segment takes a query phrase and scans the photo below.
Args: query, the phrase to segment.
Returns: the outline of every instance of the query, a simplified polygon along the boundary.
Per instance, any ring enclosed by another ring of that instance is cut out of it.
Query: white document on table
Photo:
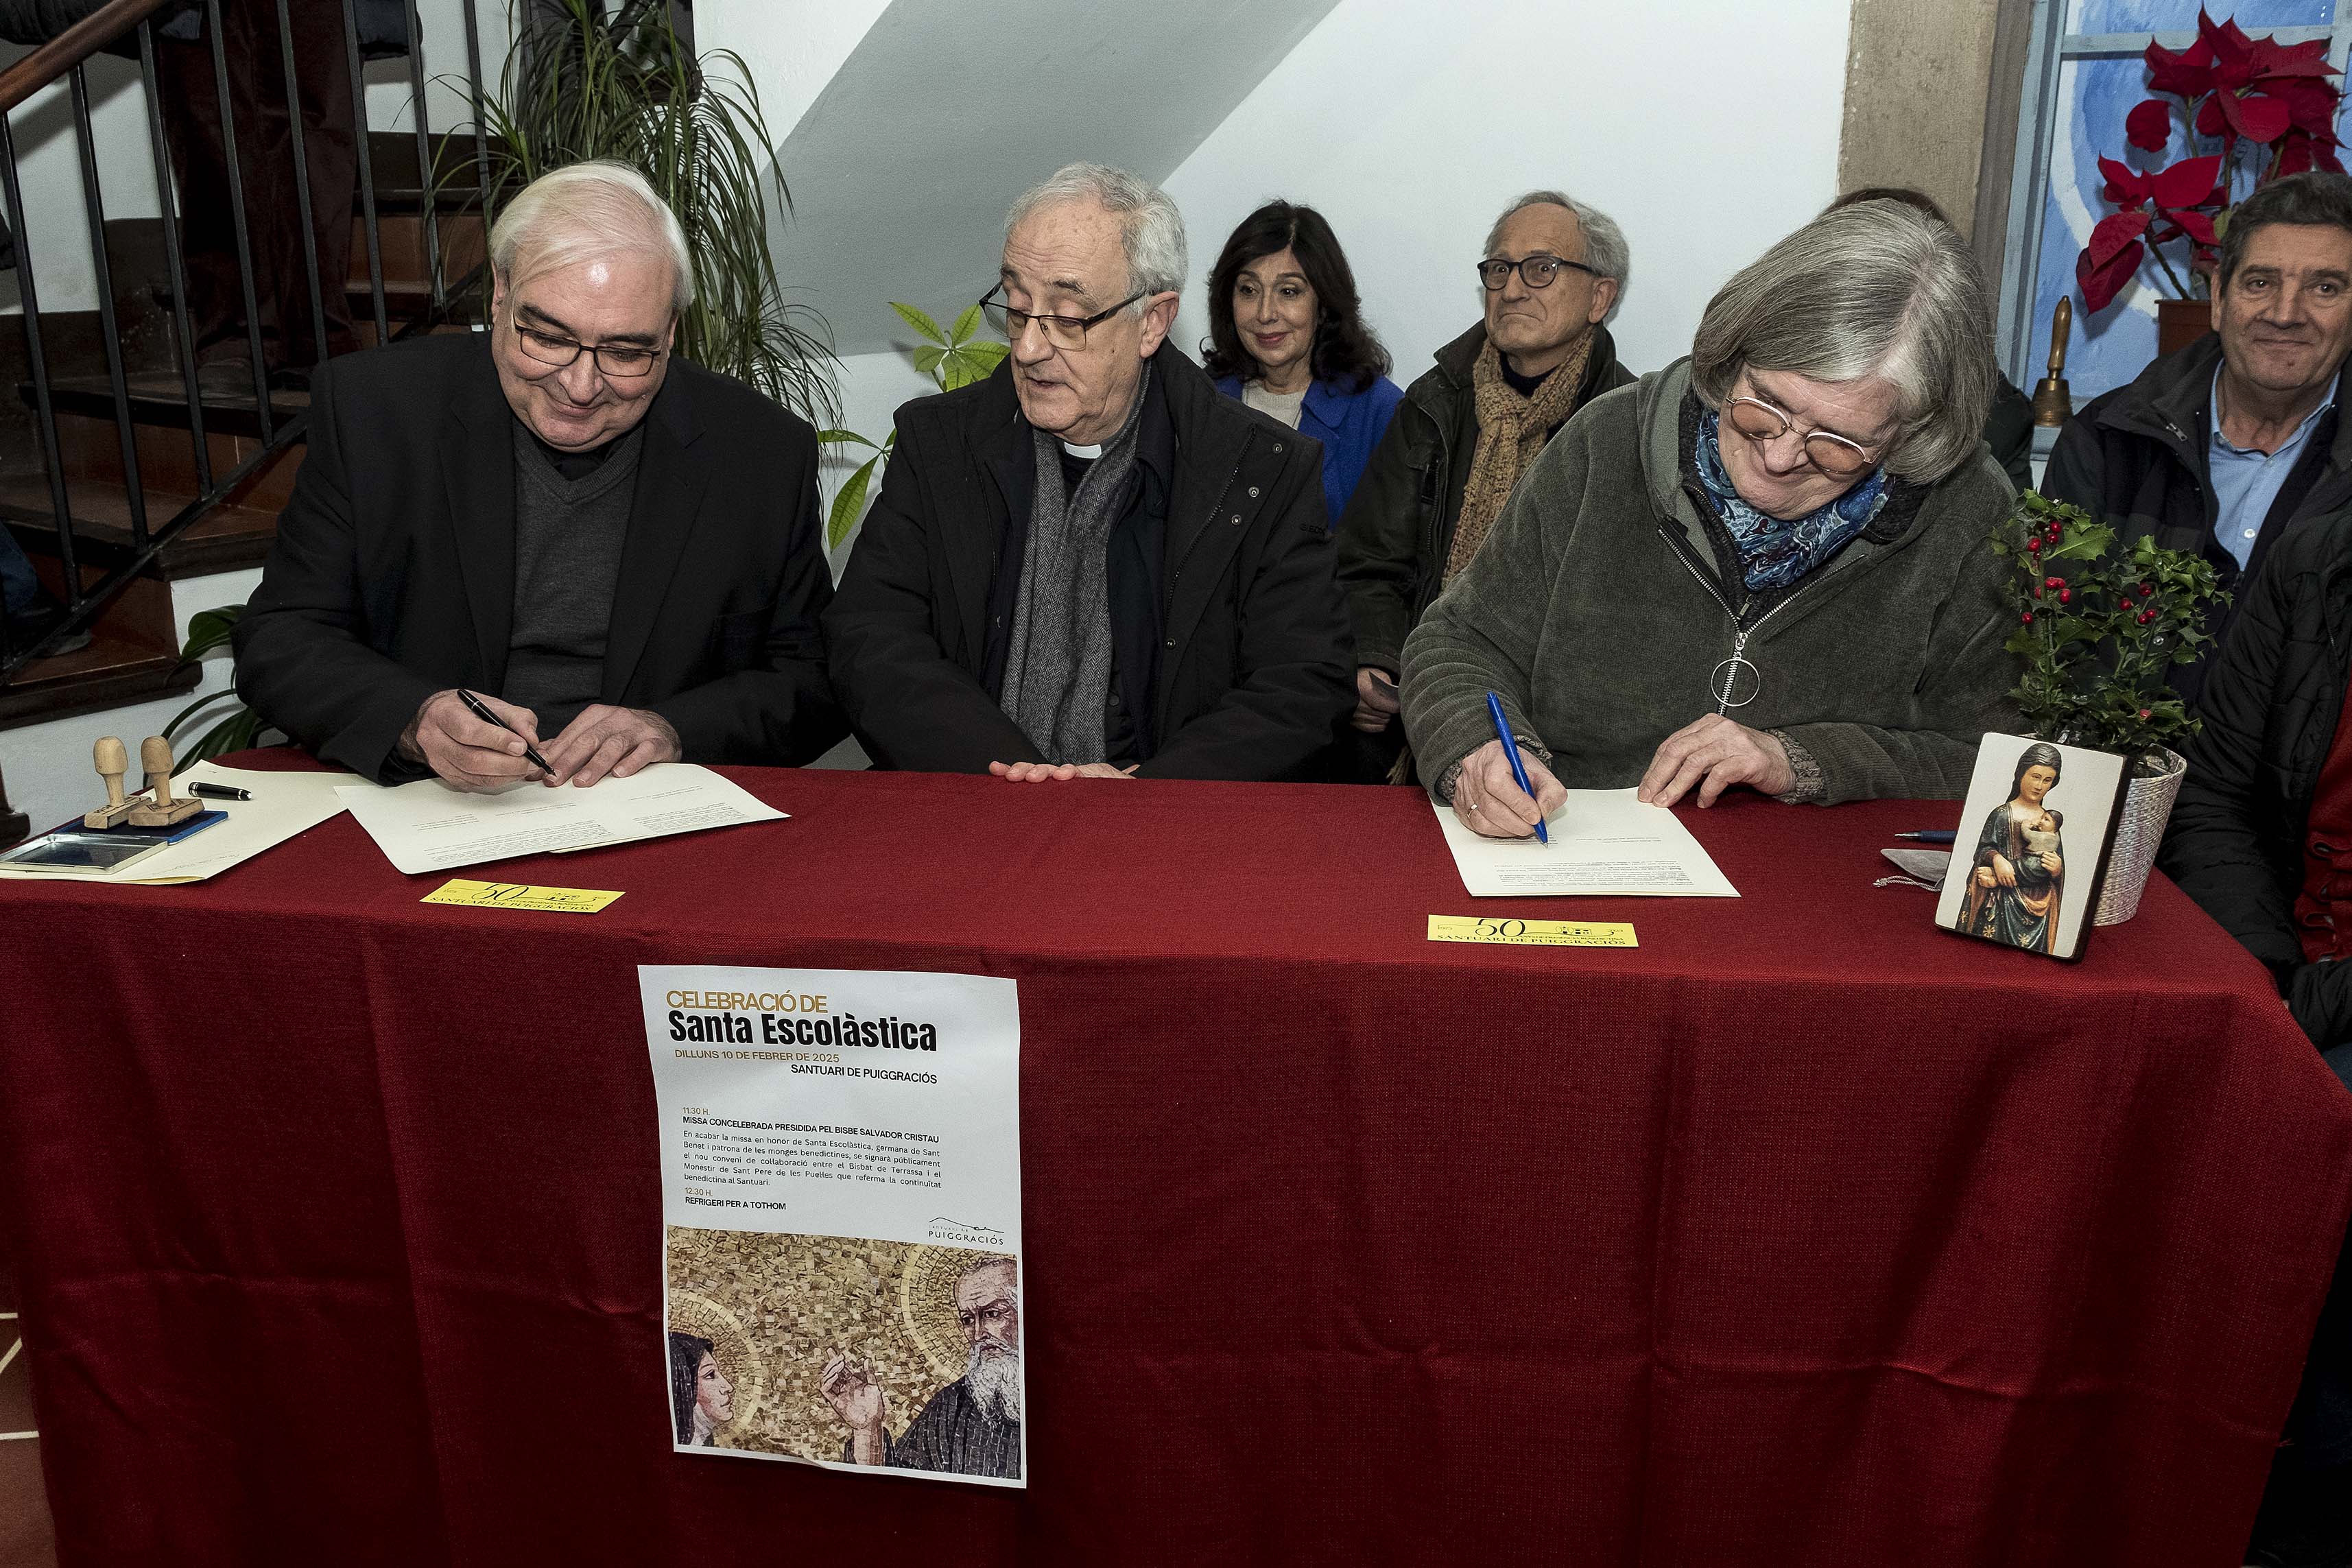
[[[344,809],[338,788],[354,784],[357,776],[344,772],[264,772],[232,769],[201,761],[173,775],[173,796],[184,797],[190,784],[201,782],[246,790],[252,797],[246,801],[205,799],[205,807],[223,813],[226,819],[136,861],[119,876],[98,871],[26,872],[0,867],[0,878],[100,881],[129,885],[174,885],[207,879],[334,816]],[[93,775],[92,805],[104,805],[104,796]]]
[[[577,850],[785,817],[739,786],[698,764],[654,764],[627,778],[609,777],[587,788],[524,784],[493,794],[458,792],[436,778],[388,788],[368,784],[349,784],[338,792],[344,804],[399,871],[412,876],[530,855]]]
[[[1471,895],[1533,897],[1577,895],[1689,897],[1736,897],[1739,895],[1683,823],[1667,808],[1640,802],[1633,788],[1615,790],[1572,790],[1547,820],[1548,846],[1534,838],[1501,839],[1480,837],[1460,822],[1452,807],[1431,802],[1466,889]]]

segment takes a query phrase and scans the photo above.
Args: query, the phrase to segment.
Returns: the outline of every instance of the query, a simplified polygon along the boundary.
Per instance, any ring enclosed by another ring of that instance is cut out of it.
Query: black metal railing
[[[273,404],[243,164],[240,160],[222,0],[203,0],[202,18],[218,112],[229,220],[252,376],[251,410],[260,444],[225,472],[215,472],[206,430],[207,409],[190,310],[188,259],[159,76],[155,14],[171,0],[113,0],[0,74],[0,190],[14,233],[31,409],[38,438],[67,616],[36,641],[20,643],[0,612],[0,685],[86,627],[186,531],[232,498],[249,478],[306,436],[307,415],[291,403],[283,412]],[[67,84],[89,242],[102,353],[119,450],[130,540],[96,580],[86,584],[57,406],[56,334],[45,331],[36,266],[52,215],[29,212],[23,201],[16,138],[7,111],[59,80]],[[134,43],[146,98],[149,136],[160,205],[174,353],[198,494],[159,523],[152,522],[140,463],[140,431],[110,258],[87,67],[92,54]],[[364,247],[376,342],[430,330],[452,317],[452,300],[470,297],[480,268],[452,287],[444,279],[439,217],[472,212],[488,223],[490,159],[484,126],[484,79],[477,0],[462,0],[466,81],[470,93],[475,185],[441,207],[435,188],[446,179],[427,120],[425,40],[415,0],[402,0],[418,168],[418,226],[429,303],[394,328],[389,314],[377,188],[366,109],[362,37],[355,0],[341,0],[339,8],[358,162],[353,202]],[[349,289],[348,279],[321,277],[290,5],[314,6],[319,0],[274,0],[293,167],[284,173],[294,188],[313,356],[322,360],[330,352],[328,291]],[[243,411],[244,395],[215,391],[213,411]],[[274,289],[290,315],[297,290]],[[298,335],[280,319],[279,340],[290,345]],[[238,5],[270,5],[273,0],[231,0]]]

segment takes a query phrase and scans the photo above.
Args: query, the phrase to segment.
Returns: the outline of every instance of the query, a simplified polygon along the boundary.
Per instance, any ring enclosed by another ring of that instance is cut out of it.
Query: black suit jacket
[[[486,333],[435,335],[329,362],[313,383],[307,453],[258,588],[235,637],[239,694],[260,713],[324,758],[385,782],[422,775],[395,752],[398,738],[431,694],[457,685],[496,695],[505,679],[515,589],[513,415],[498,381]],[[810,761],[846,732],[825,676],[818,618],[833,594],[821,546],[814,430],[743,384],[675,359],[644,420],[645,436],[613,611],[600,700],[658,712],[677,729],[686,761],[780,763]]]
[[[1320,445],[1217,393],[1206,375],[1171,345],[1153,357],[1156,395],[1164,397],[1173,444],[1158,585],[1160,649],[1150,684],[1147,777],[1269,779],[1304,775],[1323,757],[1354,703],[1352,653],[1322,493]],[[1028,493],[1008,479],[1034,463],[1007,363],[989,380],[900,408],[896,448],[825,623],[836,686],[866,749],[884,767],[982,773],[992,761],[1045,761],[998,704],[988,653],[1010,598],[993,593],[1001,569],[1018,571],[1019,552],[1007,549],[1007,531],[1028,528]],[[1122,649],[1122,682],[1136,661]]]

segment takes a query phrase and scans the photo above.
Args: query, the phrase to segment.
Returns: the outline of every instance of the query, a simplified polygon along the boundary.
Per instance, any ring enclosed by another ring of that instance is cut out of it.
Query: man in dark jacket
[[[1263,779],[1301,776],[1332,744],[1348,705],[1348,634],[1323,509],[1319,445],[1216,393],[1205,374],[1164,341],[1186,268],[1181,218],[1163,192],[1121,171],[1077,163],[1014,204],[992,309],[1013,345],[1006,364],[990,380],[903,407],[882,493],[864,525],[825,626],[835,683],[869,753],[886,768],[992,773],[1019,781],[1125,776]]]
[[[553,771],[547,783],[589,784],[663,761],[787,763],[813,760],[846,731],[825,679],[817,619],[831,594],[819,539],[814,429],[745,385],[669,358],[676,312],[693,298],[688,256],[676,220],[638,173],[616,163],[585,163],[544,174],[506,205],[489,239],[496,282],[489,332],[433,336],[331,362],[312,397],[308,451],[259,587],[236,636],[238,689],[262,715],[329,760],[386,784],[434,774],[458,787],[488,789],[542,776],[524,750],[535,744]],[[473,693],[516,732],[475,717],[463,694]]]
[[[2063,429],[2047,467],[2042,491],[2171,548],[2202,553],[2228,589],[2251,577],[2283,537],[2314,519],[2352,510],[2352,429],[2338,418],[2339,374],[2352,345],[2352,176],[2316,171],[2273,182],[2237,205],[2221,247],[2211,334],[2151,364],[2134,383],[2093,400]],[[2175,668],[2174,685],[2195,700],[2211,660]],[[2233,612],[2213,627],[2219,650],[2231,636]]]
[[[1618,361],[1604,321],[1616,310],[1630,267],[1622,232],[1608,216],[1557,191],[1531,192],[1507,207],[1490,233],[1477,272],[1486,289],[1484,320],[1436,353],[1434,365],[1411,384],[1339,521],[1339,571],[1356,640],[1354,729],[1360,733],[1357,772],[1369,780],[1384,775],[1402,743],[1397,684],[1404,639],[1446,581],[1473,557],[1518,476],[1563,423],[1594,397],[1634,379]]]
[[[2277,542],[2243,597],[2231,645],[2211,662],[2201,697],[2202,730],[2186,747],[2189,766],[2160,854],[2161,868],[2273,972],[2291,1012],[2338,1077],[2352,1086],[2352,727],[2343,722],[2347,670],[2352,670],[2352,515],[2337,513],[2294,529]],[[2352,1247],[2338,1268],[2264,1500],[2248,1561],[2263,1564],[2341,1563],[2352,1559]]]

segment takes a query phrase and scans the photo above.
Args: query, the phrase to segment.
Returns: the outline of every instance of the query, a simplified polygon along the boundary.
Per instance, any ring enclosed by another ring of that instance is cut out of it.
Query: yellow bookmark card
[[[622,891],[614,891],[520,885],[453,879],[419,901],[433,904],[590,914],[601,911],[625,895]]]
[[[1615,922],[1574,922],[1548,920],[1496,919],[1486,917],[1432,915],[1427,918],[1429,941],[1532,945],[1632,948],[1638,946],[1633,924]]]

